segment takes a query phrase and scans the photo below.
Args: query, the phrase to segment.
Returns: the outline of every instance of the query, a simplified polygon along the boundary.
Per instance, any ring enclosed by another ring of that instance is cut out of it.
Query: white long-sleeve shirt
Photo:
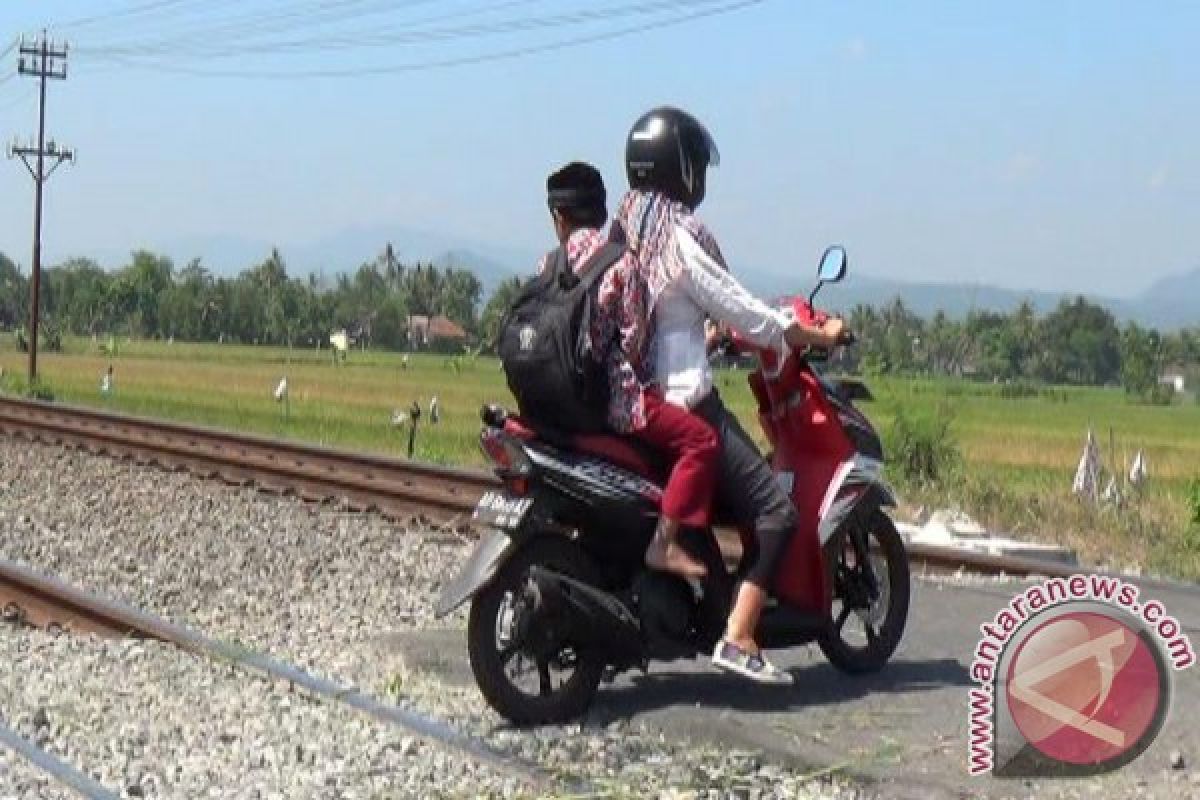
[[[654,360],[656,382],[663,388],[667,402],[689,409],[694,408],[712,390],[712,375],[706,347],[704,325],[706,317],[725,323],[758,346],[784,352],[784,333],[789,323],[782,313],[770,307],[753,295],[703,249],[690,232],[676,225],[674,238],[685,269],[661,291],[653,311],[655,321]]]

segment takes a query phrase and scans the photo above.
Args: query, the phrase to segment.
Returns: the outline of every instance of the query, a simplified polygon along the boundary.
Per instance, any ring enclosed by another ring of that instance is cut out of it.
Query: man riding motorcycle
[[[717,434],[705,420],[676,405],[665,403],[662,393],[647,387],[635,374],[623,349],[611,346],[617,330],[627,323],[620,318],[624,296],[645,291],[636,280],[636,264],[627,252],[608,268],[593,290],[596,296],[590,334],[594,353],[603,361],[612,388],[607,423],[613,431],[634,437],[667,457],[670,467],[666,476],[657,530],[645,552],[644,561],[650,568],[670,571],[686,578],[703,578],[705,567],[676,542],[681,527],[704,528],[710,525],[709,513],[716,477]],[[606,221],[605,190],[601,175],[593,166],[573,161],[547,178],[547,201],[567,268],[579,276],[598,267],[607,238],[600,229]],[[555,253],[543,258],[538,273],[555,268]]]

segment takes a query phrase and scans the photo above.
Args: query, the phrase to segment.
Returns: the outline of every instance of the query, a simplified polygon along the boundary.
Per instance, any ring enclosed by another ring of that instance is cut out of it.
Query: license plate
[[[479,524],[501,528],[510,529],[518,527],[527,511],[532,505],[534,499],[526,497],[511,497],[502,492],[489,491],[480,498],[474,511],[472,519]]]

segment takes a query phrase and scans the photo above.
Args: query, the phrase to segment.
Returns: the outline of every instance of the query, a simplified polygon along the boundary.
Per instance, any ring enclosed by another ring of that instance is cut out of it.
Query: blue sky
[[[687,107],[708,123],[723,151],[703,211],[735,268],[808,275],[825,242],[845,242],[855,270],[909,280],[974,281],[1012,287],[1132,294],[1159,277],[1200,266],[1199,58],[1200,6],[1193,3],[1017,2],[998,4],[816,2],[768,0],[734,12],[630,37],[504,61],[434,70],[342,78],[200,77],[162,69],[289,73],[384,67],[534,46],[622,26],[611,23],[462,41],[215,59],[196,57],[195,50],[230,45],[270,42],[270,25],[292,25],[280,38],[336,37],[487,5],[471,0],[384,2],[377,0],[102,0],[24,0],[0,5],[0,38],[94,14],[101,21],[58,29],[71,42],[70,80],[50,86],[48,131],[78,150],[78,163],[53,175],[46,198],[46,247],[50,258],[199,236],[233,235],[284,243],[308,243],[356,226],[405,225],[538,252],[550,244],[542,191],[545,173],[566,159],[583,158],[601,166],[614,197],[624,185],[621,156],[625,131],[640,111],[663,102]],[[0,251],[28,263],[32,182],[18,162],[0,168]],[[425,22],[424,29],[627,5],[630,0],[525,0],[463,21]],[[33,80],[13,77],[0,84],[0,135],[28,137],[36,125]],[[276,16],[295,8],[328,15],[374,7],[376,15],[334,25]],[[15,54],[8,54],[0,78],[15,70]],[[143,5],[144,12],[108,17]]]

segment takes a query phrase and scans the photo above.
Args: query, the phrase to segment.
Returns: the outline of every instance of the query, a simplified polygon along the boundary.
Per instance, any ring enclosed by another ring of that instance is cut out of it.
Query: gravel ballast
[[[450,578],[471,544],[460,532],[415,524],[408,530],[373,514],[349,513],[104,457],[0,436],[0,554],[75,585],[124,602],[452,724],[503,752],[540,764],[554,774],[585,778],[602,791],[621,797],[867,797],[868,791],[835,778],[814,780],[748,753],[666,739],[634,721],[517,731],[506,728],[474,689],[451,685],[405,663],[402,652],[371,646],[384,635],[464,626],[463,612],[435,622],[431,609],[441,583]],[[110,787],[136,797],[359,797],[512,796],[521,789],[514,779],[335,703],[318,699],[289,685],[149,642],[118,642],[47,634],[8,625],[0,651],[7,721],[27,736]],[[56,796],[42,776],[12,753],[0,750],[0,797]]]
[[[27,630],[6,632],[0,652],[0,679],[9,690],[5,705],[15,729],[26,738],[112,790],[130,797],[348,798],[467,795],[481,782],[498,794],[519,790],[518,781],[502,778],[376,722],[341,704],[324,702],[287,684],[196,657],[156,642],[121,641],[50,634]],[[26,770],[9,789],[21,797],[34,797]]]

